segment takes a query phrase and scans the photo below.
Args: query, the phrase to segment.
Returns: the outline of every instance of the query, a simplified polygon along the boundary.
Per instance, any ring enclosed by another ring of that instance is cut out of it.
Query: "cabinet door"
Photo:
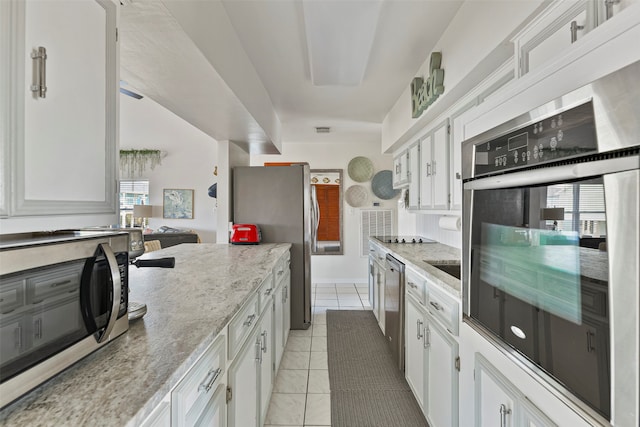
[[[378,274],[376,295],[378,300],[378,322],[383,334],[385,333],[385,276],[386,270],[379,265]]]
[[[369,302],[373,310],[375,311],[375,278],[376,272],[375,253],[375,249],[370,247],[370,254],[368,258],[368,290]]]
[[[431,172],[433,184],[433,191],[432,208],[442,210],[448,209],[449,195],[449,123],[447,119],[433,131],[432,145],[433,153]]]
[[[433,154],[433,145],[432,141],[433,135],[430,134],[421,139],[419,151],[420,155],[419,168],[420,180],[420,200],[419,198],[420,209],[431,209],[433,202],[433,174],[432,170]]]
[[[226,427],[226,391],[225,387],[221,385],[217,389],[200,417],[194,425],[198,427]]]
[[[431,427],[456,427],[458,423],[458,372],[456,366],[456,360],[458,356],[458,345],[454,338],[443,328],[427,316],[428,326],[425,339],[427,340],[427,374],[425,414]]]
[[[156,407],[152,412],[140,425],[140,427],[171,427],[171,408],[170,393]]]
[[[398,188],[402,186],[407,183],[408,179],[408,152],[405,150],[394,158],[393,173],[393,187]]]
[[[409,149],[409,184],[408,188],[409,194],[409,203],[408,208],[411,210],[415,210],[419,208],[420,194],[420,142],[415,142]]]
[[[424,384],[425,362],[424,333],[426,328],[423,310],[417,302],[410,296],[406,294],[405,329],[405,377],[414,394],[421,408],[424,408]]]
[[[516,49],[520,59],[520,76],[539,68],[553,59],[565,54],[574,42],[581,38],[597,25],[597,2],[585,1],[578,2],[552,2],[549,7],[537,16],[515,39]]]
[[[287,343],[291,324],[291,305],[290,301],[291,283],[291,275],[290,270],[288,265],[282,284],[283,288],[283,312],[284,328],[283,326],[284,341],[283,343],[285,347]]]
[[[117,76],[116,5],[110,1],[88,1],[62,0],[53,2],[28,0],[9,2],[16,31],[11,38],[13,54],[8,62],[14,62],[16,96],[10,109],[16,113],[10,117],[14,130],[10,135],[10,141],[15,150],[17,166],[14,170],[15,190],[12,194],[11,215],[73,214],[84,213],[116,213],[116,204]],[[40,47],[46,48],[45,71],[46,97],[40,97],[30,88],[37,83],[39,59],[32,59],[32,54],[37,54]]]
[[[515,415],[514,411],[516,403],[516,397],[502,378],[490,364],[481,356],[476,356],[475,375],[475,395],[476,427],[515,427],[514,419]]]
[[[276,371],[278,370],[284,350],[285,341],[284,320],[284,305],[285,301],[284,294],[284,287],[281,283],[276,290],[274,296],[273,329],[273,335],[272,343],[274,350],[274,360]]]
[[[274,302],[272,301],[262,315],[260,323],[257,325],[260,343],[259,366],[260,375],[259,386],[260,394],[258,399],[260,411],[259,413],[260,419],[259,425],[263,425],[266,417],[274,379],[274,357],[275,355],[273,346],[271,345],[273,332],[273,322]]]
[[[13,319],[7,320],[0,325],[0,349],[3,363],[6,363],[19,356],[21,351],[25,348],[25,335],[23,323],[23,319],[21,316],[17,316]]]
[[[258,418],[259,392],[258,388],[259,374],[259,359],[262,352],[261,348],[261,338],[258,333],[258,328],[255,328],[253,333],[249,335],[240,351],[236,356],[229,370],[228,382],[231,389],[232,395],[231,399],[228,404],[228,427],[256,427],[258,424]]]
[[[401,167],[402,169],[401,159],[405,153],[401,153],[401,154],[393,158],[393,187],[395,188],[399,187],[399,186],[401,182]]]
[[[476,105],[476,101],[471,102],[452,115],[451,120],[450,149],[451,154],[450,159],[451,171],[450,175],[451,179],[451,201],[450,210],[462,210],[462,152],[461,147],[462,143],[465,138],[464,131],[464,125],[468,116],[473,112],[472,108]]]
[[[420,209],[433,210],[444,210],[448,209],[449,193],[449,123],[448,119],[440,124],[421,140],[419,149],[420,155],[420,202]]]

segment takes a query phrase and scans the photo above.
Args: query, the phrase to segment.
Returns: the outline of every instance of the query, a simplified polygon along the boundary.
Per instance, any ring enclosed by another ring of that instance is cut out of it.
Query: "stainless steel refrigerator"
[[[288,166],[258,167],[236,167],[233,171],[233,223],[256,223],[261,229],[263,243],[291,243],[291,329],[307,329],[311,323],[311,270],[310,261],[313,218],[309,166],[299,164]]]

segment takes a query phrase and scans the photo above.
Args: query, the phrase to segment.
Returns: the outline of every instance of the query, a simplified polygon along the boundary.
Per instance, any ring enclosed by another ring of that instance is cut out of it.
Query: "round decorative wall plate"
[[[364,206],[367,202],[368,198],[368,193],[367,189],[363,186],[359,185],[351,185],[345,192],[345,199],[348,204],[353,207],[360,207]]]
[[[353,158],[348,165],[348,174],[350,178],[357,182],[366,182],[370,180],[373,175],[374,169],[373,163],[367,157],[359,156]]]
[[[375,174],[372,180],[372,190],[375,196],[381,199],[386,200],[392,199],[398,195],[400,191],[399,189],[393,189],[393,178],[391,170],[384,170]]]

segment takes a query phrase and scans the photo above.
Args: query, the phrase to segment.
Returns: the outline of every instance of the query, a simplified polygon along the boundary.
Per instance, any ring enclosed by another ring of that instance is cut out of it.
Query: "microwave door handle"
[[[112,293],[113,297],[111,310],[108,322],[101,336],[97,339],[98,343],[104,342],[109,336],[116,322],[121,298],[121,283],[118,265],[116,258],[110,246],[105,243],[101,243],[100,246],[105,256],[111,273],[111,280],[113,288]]]

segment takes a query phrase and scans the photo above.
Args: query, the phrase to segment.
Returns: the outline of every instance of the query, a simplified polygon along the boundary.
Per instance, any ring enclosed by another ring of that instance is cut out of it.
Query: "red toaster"
[[[258,225],[254,224],[233,224],[232,229],[230,240],[230,243],[235,244],[258,244],[261,240],[261,233]]]

